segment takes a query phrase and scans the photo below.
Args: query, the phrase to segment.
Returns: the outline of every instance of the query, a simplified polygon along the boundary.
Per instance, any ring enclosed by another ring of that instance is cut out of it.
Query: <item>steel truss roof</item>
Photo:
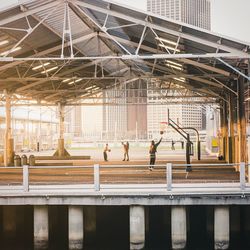
[[[232,92],[236,94],[237,84],[236,80],[240,75],[250,80],[245,71],[248,67],[250,56],[250,44],[227,38],[198,28],[144,12],[137,11],[114,3],[97,0],[33,0],[22,3],[0,11],[0,91],[6,90],[19,96],[49,103],[63,102],[67,104],[74,104],[81,99],[88,98],[94,98],[104,89],[141,80],[149,82],[160,82],[160,86],[167,83],[172,87],[180,86],[186,88],[195,95],[208,98],[224,98],[225,93]]]

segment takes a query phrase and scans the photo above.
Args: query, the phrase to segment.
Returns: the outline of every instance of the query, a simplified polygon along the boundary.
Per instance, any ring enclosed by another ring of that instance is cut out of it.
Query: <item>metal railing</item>
[[[37,169],[48,169],[52,170],[59,169],[93,169],[93,183],[91,184],[93,188],[92,191],[98,192],[102,190],[101,175],[101,170],[106,168],[110,169],[114,168],[118,169],[127,168],[131,168],[132,170],[136,167],[137,168],[145,169],[149,167],[148,165],[102,165],[96,164],[93,166],[47,166],[41,166],[31,167],[27,165],[17,168],[7,167],[3,169],[10,170],[22,170],[22,191],[26,193],[30,192],[30,179],[31,173],[30,175],[30,170]],[[173,183],[173,174],[178,173],[184,174],[186,180],[191,172],[186,172],[186,168],[191,165],[195,170],[195,167],[237,167],[239,170],[239,178],[237,182],[238,188],[243,192],[246,188],[246,177],[249,178],[248,173],[246,176],[246,167],[250,168],[250,164],[245,164],[243,161],[242,163],[224,164],[178,164],[168,163],[165,165],[155,165],[155,169],[163,169],[166,173],[165,180],[165,184],[160,187],[165,186],[165,191],[172,191],[175,187],[176,184]],[[130,184],[128,189],[133,189],[139,188],[134,184]],[[150,185],[144,183],[144,188],[150,189]],[[120,185],[124,189],[127,183]],[[62,185],[61,186],[65,185],[63,182],[54,186]],[[9,183],[8,185],[1,185],[1,187],[6,186],[10,187]],[[41,184],[37,184],[34,186],[38,186]],[[175,169],[179,167],[179,170]],[[226,183],[232,183],[231,181]],[[216,188],[216,185],[212,186]],[[114,184],[109,184],[114,186]],[[72,183],[72,187],[74,186]]]

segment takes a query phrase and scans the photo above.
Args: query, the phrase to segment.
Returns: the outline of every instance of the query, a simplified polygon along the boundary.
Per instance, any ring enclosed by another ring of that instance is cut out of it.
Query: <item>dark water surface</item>
[[[84,245],[84,250],[129,250],[129,207],[97,207],[97,229],[95,234],[85,233]],[[187,210],[187,227],[188,233],[187,250],[213,250],[213,207],[201,206],[190,206]],[[171,250],[171,240],[170,207],[156,207],[147,208],[146,213],[146,246],[145,250]],[[5,234],[1,225],[0,237],[1,243],[0,250],[33,250],[33,206],[18,206],[16,216],[16,235]],[[68,249],[68,222],[67,215],[68,211],[66,206],[51,206],[49,209],[49,250],[64,250]],[[250,233],[248,230],[250,222],[247,219],[246,213],[250,212],[250,207],[246,206],[238,207],[230,207],[230,225],[231,229],[230,250],[245,250],[250,249]],[[3,225],[2,209],[0,209],[0,223]]]

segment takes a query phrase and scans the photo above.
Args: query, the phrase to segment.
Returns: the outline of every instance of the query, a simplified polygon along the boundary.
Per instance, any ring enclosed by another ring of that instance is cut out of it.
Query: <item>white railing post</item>
[[[172,163],[167,163],[166,168],[167,186],[167,191],[171,191],[172,189]]]
[[[29,167],[28,165],[24,165],[23,168],[23,188],[24,192],[29,192]]]
[[[245,177],[245,162],[241,162],[240,165],[240,186],[241,190],[245,190],[245,186],[246,182]]]
[[[95,191],[100,191],[100,166],[99,164],[95,164],[94,167],[94,181]]]

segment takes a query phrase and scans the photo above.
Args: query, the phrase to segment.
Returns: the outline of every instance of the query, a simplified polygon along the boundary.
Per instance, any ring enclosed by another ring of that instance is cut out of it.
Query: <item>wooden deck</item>
[[[98,162],[100,165],[100,184],[166,184],[166,162],[158,162],[153,171],[149,171],[146,161],[137,161],[135,162]],[[46,166],[36,166],[29,169],[29,182],[31,185],[40,184],[92,184],[94,183],[94,170],[93,166],[94,162],[89,161],[79,162],[75,161],[69,162],[47,161],[49,162],[40,162],[41,165],[48,165]],[[187,174],[184,166],[173,166],[173,183],[209,183],[213,182],[218,183],[223,182],[239,182],[239,174],[233,166],[221,166],[217,165],[207,166],[197,166],[193,166],[193,171]],[[0,185],[18,185],[22,184],[22,168],[16,168],[0,168]],[[224,162],[219,162],[215,160],[201,160],[199,164],[221,164]],[[176,164],[185,164],[181,161],[173,163]],[[63,167],[59,167],[58,165],[64,166],[62,165],[67,165]],[[195,161],[192,163],[196,164],[199,163]]]

